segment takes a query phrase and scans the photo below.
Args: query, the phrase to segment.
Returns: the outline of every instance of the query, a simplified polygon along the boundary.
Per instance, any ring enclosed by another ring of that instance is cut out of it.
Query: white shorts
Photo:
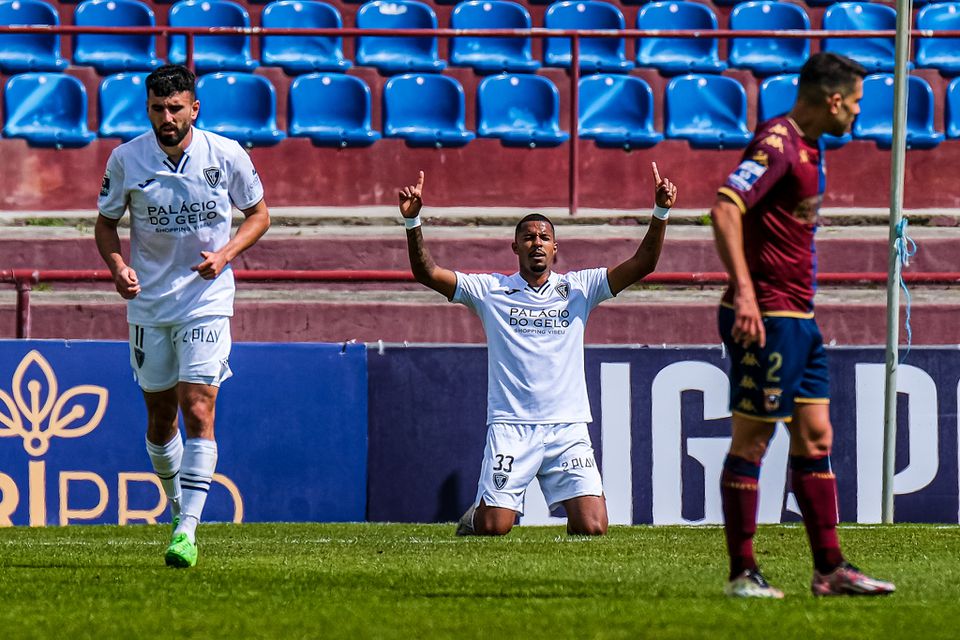
[[[485,505],[506,508],[522,513],[526,488],[535,478],[539,480],[542,491],[552,512],[564,501],[581,496],[599,496],[603,494],[601,478],[585,423],[561,424],[504,424],[494,423],[489,425],[477,496],[475,505],[482,499]]]
[[[169,389],[181,381],[216,386],[233,375],[228,362],[232,344],[230,329],[230,317],[212,316],[193,319],[178,325],[158,326],[129,325],[130,359],[135,378],[145,392],[157,392]]]

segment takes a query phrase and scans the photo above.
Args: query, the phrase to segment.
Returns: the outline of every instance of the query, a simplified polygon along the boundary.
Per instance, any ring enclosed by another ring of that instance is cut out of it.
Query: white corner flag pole
[[[912,24],[912,0],[897,0],[897,30],[895,46],[894,103],[893,137],[891,154],[891,179],[886,317],[887,321],[886,348],[886,369],[882,490],[882,522],[889,524],[894,522],[894,487],[897,416],[897,380],[900,306],[899,293],[901,273],[901,263],[898,247],[899,226],[902,216],[906,139],[906,120],[909,72],[910,32]]]

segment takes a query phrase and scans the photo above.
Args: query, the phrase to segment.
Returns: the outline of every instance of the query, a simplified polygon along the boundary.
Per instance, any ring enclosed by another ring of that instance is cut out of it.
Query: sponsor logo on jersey
[[[568,298],[569,292],[569,284],[564,282],[557,285],[556,288],[557,293],[565,300]]]
[[[742,398],[736,407],[740,411],[754,414],[757,413],[756,408],[752,401],[747,398]]]
[[[103,197],[107,196],[109,193],[111,184],[109,170],[103,174],[100,191],[100,196]]]
[[[746,352],[743,356],[740,362],[741,366],[760,366],[756,355],[750,352]]]
[[[221,178],[221,172],[219,167],[209,167],[203,170],[203,174],[207,182],[211,188],[215,188],[219,185]]]
[[[740,388],[745,389],[757,389],[757,385],[751,376],[744,375],[741,380],[739,384]]]
[[[187,231],[203,226],[210,226],[219,217],[216,200],[200,202],[182,202],[178,205],[174,204],[147,207],[148,222],[156,227],[158,232],[179,231]]]
[[[753,160],[744,160],[730,175],[727,180],[727,185],[741,191],[749,191],[752,187],[767,171],[767,167]]]
[[[510,289],[503,292],[505,296],[510,296],[521,291],[521,289]]]
[[[493,475],[493,481],[495,486],[498,490],[502,490],[506,484],[508,479],[507,473],[499,472],[495,472]]]
[[[144,189],[151,184],[155,182],[156,182],[156,178],[151,178],[141,183],[138,183],[138,187],[141,189]]]

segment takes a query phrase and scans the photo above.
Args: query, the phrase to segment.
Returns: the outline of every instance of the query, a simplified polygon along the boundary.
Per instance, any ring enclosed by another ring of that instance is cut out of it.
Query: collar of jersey
[[[200,132],[201,131],[194,126],[192,126],[192,138],[190,143],[184,151],[183,157],[174,172],[178,172],[185,164],[184,158],[190,156],[197,142]],[[161,162],[169,167],[169,158],[157,140],[154,134],[154,144],[155,152]]]
[[[542,295],[548,284],[554,284],[559,277],[559,275],[552,270],[547,280],[541,287],[539,291],[533,289],[531,285],[524,279],[518,271],[511,276],[511,285],[522,290],[527,290],[538,295]]]

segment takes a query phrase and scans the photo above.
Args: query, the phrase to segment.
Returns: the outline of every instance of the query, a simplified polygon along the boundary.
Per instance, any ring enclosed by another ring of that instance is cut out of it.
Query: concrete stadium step
[[[396,216],[378,219],[381,224],[364,226],[333,225],[292,227],[276,223],[259,243],[235,262],[237,269],[409,269],[404,233]],[[103,266],[94,244],[92,227],[6,227],[0,239],[0,268],[99,269]],[[510,247],[516,217],[510,217],[510,225],[450,226],[426,223],[424,230],[432,253],[439,264],[453,269],[514,271],[518,262]],[[613,263],[632,255],[645,231],[644,225],[628,224],[629,219],[617,219],[618,224],[572,224],[568,218],[556,218],[559,246],[558,269],[569,270]],[[883,226],[823,226],[817,234],[818,267],[821,272],[886,272],[888,257],[888,229]],[[722,271],[709,226],[671,224],[658,271]],[[960,227],[934,227],[912,226],[909,232],[921,248],[909,269],[914,272],[937,272],[958,270],[956,246],[960,238]]]
[[[482,343],[484,339],[478,319],[464,307],[446,302],[441,296],[416,285],[404,285],[404,290],[363,290],[242,285],[238,292],[233,329],[234,338],[239,341],[329,342],[452,343]],[[588,343],[652,345],[669,344],[717,344],[716,311],[721,289],[664,289],[659,287],[631,288],[593,312],[586,336]],[[127,340],[125,306],[115,293],[104,287],[70,291],[56,285],[31,292],[32,338],[106,339]],[[882,345],[885,341],[885,288],[824,288],[818,295],[817,317],[828,345]],[[914,287],[911,324],[914,344],[960,344],[960,291],[945,287]],[[12,289],[0,290],[0,337],[9,338],[15,335],[15,296]],[[907,336],[901,326],[902,343]]]

